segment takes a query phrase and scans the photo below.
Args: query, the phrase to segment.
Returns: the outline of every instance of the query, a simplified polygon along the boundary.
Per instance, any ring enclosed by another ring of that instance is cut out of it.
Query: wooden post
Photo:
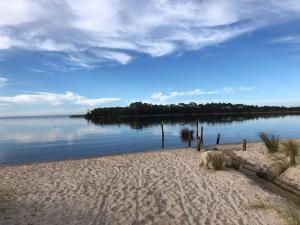
[[[203,134],[203,126],[201,126],[201,133],[200,137],[201,143],[201,147],[205,146],[204,145]]]
[[[191,135],[192,135],[191,131],[188,131],[188,147],[191,147],[191,139],[192,139]]]
[[[196,138],[200,137],[199,136],[198,131],[199,128],[198,127],[198,121],[197,119],[196,126],[196,130],[197,130],[196,134]]]
[[[220,141],[220,133],[218,133],[217,138],[216,144],[219,145]]]
[[[197,151],[200,151],[201,149],[201,138],[199,137],[197,137]]]
[[[164,149],[164,130],[163,123],[161,123],[161,127],[162,137],[162,144],[161,142],[162,147],[160,148]]]
[[[245,138],[243,141],[243,151],[246,151],[247,147],[247,142]]]

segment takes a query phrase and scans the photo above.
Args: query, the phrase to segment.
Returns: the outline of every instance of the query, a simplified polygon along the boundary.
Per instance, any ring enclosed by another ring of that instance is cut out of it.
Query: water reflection
[[[282,118],[290,116],[296,116],[300,114],[288,114],[290,115],[284,114],[246,114],[248,115],[240,114],[234,114],[226,115],[210,114],[208,115],[195,115],[169,116],[135,117],[125,117],[117,118],[103,117],[99,119],[95,120],[88,120],[95,124],[100,125],[118,125],[122,124],[127,125],[132,129],[142,129],[151,127],[159,125],[162,121],[165,124],[187,124],[194,125],[197,121],[200,123],[204,123],[208,125],[219,125],[227,123],[228,124],[238,122],[245,122],[249,120],[267,119],[276,118]]]
[[[213,116],[163,117],[126,119],[122,119],[95,121],[88,121],[83,118],[70,118],[66,117],[42,118],[0,119],[0,164],[43,161],[106,155],[152,150],[163,148],[170,148],[187,147],[188,143],[181,138],[181,131],[184,127],[193,132],[194,138],[191,138],[191,146],[196,147],[197,120],[199,123],[199,127],[204,126],[204,135],[203,139],[205,144],[212,144],[216,143],[217,134],[221,133],[221,143],[225,143],[241,141],[246,138],[249,141],[258,139],[258,132],[262,130],[269,131],[279,135],[283,138],[287,138],[300,137],[300,116],[291,115],[287,116],[283,116],[265,115],[260,117],[256,115],[240,116],[242,115],[220,116]],[[162,138],[162,132],[161,121],[163,125],[164,136]]]
[[[60,118],[52,119],[46,118],[44,119],[20,119],[14,120],[10,119],[6,120],[0,120],[1,125],[0,128],[0,143],[8,142],[25,143],[41,142],[62,140],[66,140],[67,142],[71,142],[81,137],[83,137],[89,134],[105,134],[107,135],[120,133],[121,131],[112,127],[106,126],[83,126],[82,121],[69,120],[69,118]]]

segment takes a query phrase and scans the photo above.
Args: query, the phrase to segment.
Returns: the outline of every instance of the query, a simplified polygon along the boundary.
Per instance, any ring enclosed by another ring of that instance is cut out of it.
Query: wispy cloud
[[[150,99],[158,101],[162,103],[163,103],[170,99],[179,97],[194,96],[214,95],[229,94],[235,93],[237,92],[244,91],[248,92],[253,90],[253,88],[251,87],[236,87],[238,88],[230,87],[225,87],[221,89],[213,90],[209,91],[201,89],[196,89],[189,91],[175,91],[165,94],[161,92],[156,92],[151,95]]]
[[[261,1],[257,0],[244,1],[238,0],[209,0],[205,1],[185,0],[152,0],[148,1],[132,0],[92,0],[86,1],[74,0],[46,1],[16,0],[12,2],[6,1],[0,1],[0,50],[8,50],[14,48],[35,51],[51,52],[55,54],[64,53],[63,62],[80,68],[91,69],[104,62],[115,62],[125,65],[132,61],[134,53],[140,53],[147,54],[153,57],[159,57],[186,51],[197,50],[207,46],[215,45],[265,26],[300,16],[300,5],[298,0],[287,0],[283,2],[278,0]],[[97,50],[96,54],[93,50]]]
[[[63,94],[44,92],[34,92],[36,93],[26,94],[21,94],[13,96],[0,96],[0,104],[35,104],[41,104],[60,105],[66,103],[76,104],[81,105],[95,106],[122,100],[119,98],[98,98],[92,99],[81,96],[72,92],[67,92]]]
[[[7,85],[8,81],[8,79],[4,77],[0,76],[0,87],[2,87],[6,85]]]
[[[273,43],[277,43],[290,44],[300,44],[300,35],[287,35],[289,36],[285,36],[277,38],[273,40]]]

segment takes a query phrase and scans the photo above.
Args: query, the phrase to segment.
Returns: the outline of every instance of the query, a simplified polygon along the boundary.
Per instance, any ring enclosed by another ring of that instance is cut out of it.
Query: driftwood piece
[[[274,183],[283,189],[293,193],[297,195],[298,196],[300,196],[300,191],[299,186],[296,185],[291,182],[288,182],[282,179],[280,178],[282,177],[277,177],[274,181]]]
[[[274,180],[277,176],[276,174],[271,171],[271,168],[265,167],[261,167],[242,158],[232,151],[230,152],[226,152],[227,155],[231,157],[232,161],[232,168],[239,170],[247,171],[269,181],[270,181]]]
[[[240,157],[233,151],[229,151],[224,153],[231,157],[232,161],[232,163],[231,168],[235,169],[239,171],[244,174],[249,175],[249,174],[254,175],[256,175],[261,178],[275,184],[281,188],[285,190],[293,193],[298,196],[300,196],[300,191],[299,187],[291,182],[289,182],[284,179],[278,174],[273,171],[272,172],[272,167],[263,166],[259,166],[252,163]]]

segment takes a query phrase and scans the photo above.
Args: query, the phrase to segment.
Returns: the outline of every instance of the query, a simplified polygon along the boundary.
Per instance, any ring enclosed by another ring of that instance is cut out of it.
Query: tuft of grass
[[[293,204],[288,202],[284,204],[278,205],[261,200],[259,200],[255,202],[250,204],[249,207],[249,208],[261,210],[265,210],[272,209],[276,211],[279,215],[283,219],[287,222],[288,225],[299,225],[300,223],[300,212]]]
[[[277,136],[273,134],[265,132],[261,132],[260,131],[259,136],[266,146],[269,153],[274,153],[278,152],[279,148],[279,143],[280,141],[279,136]]]
[[[225,161],[225,157],[224,157],[223,153],[217,154],[218,153],[220,152],[215,152],[216,154],[213,154],[211,160],[212,158],[212,165],[214,170],[222,170],[224,166]]]
[[[273,154],[269,156],[270,159],[272,163],[271,162],[271,167],[272,171],[274,171],[277,175],[278,176],[282,173],[289,168],[290,165],[289,164],[288,159],[287,161],[286,157],[283,157],[279,155],[278,155]]]
[[[296,165],[296,157],[299,153],[299,146],[297,142],[293,140],[287,140],[286,142],[282,143],[283,149],[286,153],[287,157],[288,155],[290,159],[290,165]]]

